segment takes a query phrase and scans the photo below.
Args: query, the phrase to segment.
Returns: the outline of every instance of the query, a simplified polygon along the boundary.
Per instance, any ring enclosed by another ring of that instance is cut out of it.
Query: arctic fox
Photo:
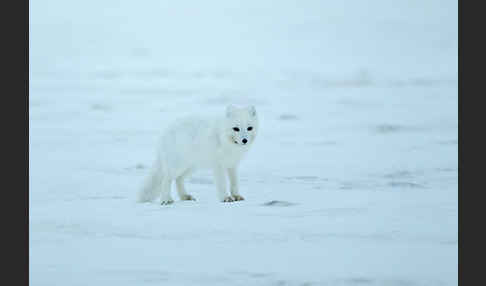
[[[174,202],[171,196],[171,189],[172,181],[175,180],[178,194],[181,200],[195,200],[193,196],[187,193],[184,186],[184,180],[195,170],[199,168],[209,168],[213,169],[218,198],[221,202],[230,202],[244,200],[239,191],[237,173],[239,163],[254,141],[258,130],[258,117],[254,106],[244,107],[236,107],[231,105],[226,108],[226,115],[213,119],[198,117],[190,117],[177,121],[168,128],[161,137],[156,159],[150,176],[138,196],[138,202],[144,202],[153,201],[159,194],[161,205],[170,204]],[[231,196],[226,189],[226,173],[229,178]]]

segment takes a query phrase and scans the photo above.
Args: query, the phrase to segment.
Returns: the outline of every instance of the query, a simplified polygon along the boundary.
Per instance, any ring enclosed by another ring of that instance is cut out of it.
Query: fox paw
[[[186,201],[190,200],[195,201],[197,200],[192,196],[188,194],[181,196],[181,200]]]
[[[223,201],[224,202],[231,202],[235,201],[233,197],[229,196],[228,196],[224,198]]]
[[[171,199],[166,199],[168,200],[163,200],[161,201],[161,205],[168,205],[173,203],[175,202]]]
[[[245,200],[243,199],[245,198],[240,195],[234,195],[231,197],[235,200],[233,201],[240,201]]]

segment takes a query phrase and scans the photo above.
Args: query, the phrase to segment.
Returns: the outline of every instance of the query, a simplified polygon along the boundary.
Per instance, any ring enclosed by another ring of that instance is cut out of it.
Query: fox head
[[[239,108],[232,105],[229,105],[226,109],[226,118],[224,128],[225,137],[233,144],[244,146],[250,146],[255,139],[258,131],[258,117],[254,106],[243,107]]]

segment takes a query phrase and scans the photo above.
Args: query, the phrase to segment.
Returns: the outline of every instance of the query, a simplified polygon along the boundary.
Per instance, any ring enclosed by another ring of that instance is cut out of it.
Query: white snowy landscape
[[[243,285],[305,286],[324,285],[376,285],[409,286],[458,285],[458,164],[457,1],[430,0],[316,1],[136,1],[92,0],[76,1],[46,0],[30,2],[29,193],[30,285],[117,285]],[[135,199],[154,162],[159,135],[171,120],[191,114],[223,115],[227,104],[254,104],[260,117],[259,135],[240,167],[240,191],[245,201],[221,204],[217,199],[211,171],[197,171],[185,186],[198,201],[179,201],[173,188],[174,205],[162,206],[157,202],[140,204]]]

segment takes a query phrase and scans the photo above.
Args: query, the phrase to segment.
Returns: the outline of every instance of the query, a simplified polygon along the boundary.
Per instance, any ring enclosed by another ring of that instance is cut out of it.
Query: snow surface
[[[458,211],[457,26],[457,1],[113,1],[30,1],[30,26],[29,177],[30,285],[324,285],[458,285]],[[241,166],[240,186],[246,201],[219,204],[209,171],[197,171],[186,186],[197,202],[176,201],[173,205],[139,204],[134,201],[153,160],[160,131],[173,118],[195,113],[222,114],[227,103],[256,105],[261,122],[258,138]]]

